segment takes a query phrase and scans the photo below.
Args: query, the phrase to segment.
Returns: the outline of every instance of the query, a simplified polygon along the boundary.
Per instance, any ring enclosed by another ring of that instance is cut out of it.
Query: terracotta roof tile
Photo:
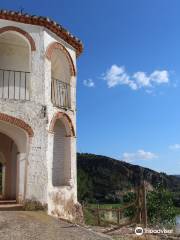
[[[0,10],[0,19],[2,19],[19,22],[22,23],[36,25],[45,27],[68,43],[75,49],[78,57],[82,52],[83,50],[83,46],[82,42],[59,24],[47,17],[38,16],[34,15],[30,15],[26,13],[17,12],[13,11],[4,10]]]

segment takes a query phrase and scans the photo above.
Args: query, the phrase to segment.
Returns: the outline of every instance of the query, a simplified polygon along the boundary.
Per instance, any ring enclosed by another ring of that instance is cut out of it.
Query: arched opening
[[[1,174],[1,195],[3,199],[14,200],[16,200],[17,196],[17,159],[18,149],[15,143],[11,138],[6,135],[2,133],[0,133],[0,148]]]
[[[68,60],[65,55],[62,51],[58,49],[54,49],[51,56],[51,72],[52,78],[58,79],[65,83],[66,83],[70,84],[70,80],[71,76],[69,63]]]
[[[6,99],[25,100],[29,100],[30,75],[30,71],[31,47],[29,41],[21,34],[17,32],[13,31],[6,31],[0,34],[0,98]]]
[[[53,105],[57,107],[66,108],[71,108],[71,87],[70,89],[71,83],[71,77],[76,74],[75,73],[74,66],[71,58],[67,50],[59,43],[52,43],[48,48],[46,54],[47,58],[51,61],[51,76],[52,80],[51,95]]]
[[[15,200],[20,203],[24,202],[26,190],[26,173],[27,163],[29,140],[28,142],[29,136],[32,136],[33,132],[29,130],[33,130],[30,128],[31,127],[21,120],[1,113],[0,116],[0,160],[2,167],[2,176],[1,180],[2,184],[2,191],[3,199],[10,200]]]
[[[67,135],[67,131],[65,126],[62,120],[58,119],[55,124],[54,127],[54,136],[53,155],[52,174],[52,184],[54,187],[58,187],[66,185],[69,185],[69,182],[71,178],[71,140],[70,136]]]

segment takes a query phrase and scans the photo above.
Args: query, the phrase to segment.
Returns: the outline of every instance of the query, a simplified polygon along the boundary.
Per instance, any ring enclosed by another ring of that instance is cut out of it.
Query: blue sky
[[[107,155],[128,161],[157,170],[173,174],[180,174],[180,47],[180,0],[174,0],[90,0],[70,0],[32,1],[12,0],[1,0],[1,8],[16,10],[23,8],[25,12],[38,15],[49,16],[66,27],[83,41],[85,48],[83,55],[78,60],[77,117],[78,137],[78,151]]]

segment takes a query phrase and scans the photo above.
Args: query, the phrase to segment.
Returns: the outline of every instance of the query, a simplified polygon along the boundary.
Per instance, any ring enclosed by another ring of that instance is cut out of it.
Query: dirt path
[[[49,216],[42,212],[35,212],[13,211],[0,211],[0,240],[106,240],[111,239],[110,237],[96,233],[82,227],[78,227],[73,225],[56,219]]]

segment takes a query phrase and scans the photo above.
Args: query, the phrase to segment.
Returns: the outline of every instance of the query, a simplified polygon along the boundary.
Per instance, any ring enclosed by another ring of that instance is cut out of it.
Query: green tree
[[[81,169],[80,170],[79,168],[77,177],[78,193],[78,199],[80,202],[90,200],[88,199],[92,200],[92,196],[91,196],[93,191],[92,190],[92,183],[90,179],[86,173]]]
[[[133,192],[129,192],[123,196],[123,201],[126,206],[127,204],[135,202],[136,198],[136,194]],[[132,206],[130,207],[126,209],[125,208],[124,215],[126,217],[133,218],[135,216],[136,212],[136,206]]]
[[[160,185],[158,185],[154,191],[148,193],[147,196],[147,203],[148,219],[150,223],[154,224],[173,225],[175,224],[175,220],[176,212],[175,208],[173,204],[173,194],[167,190],[165,189]]]

